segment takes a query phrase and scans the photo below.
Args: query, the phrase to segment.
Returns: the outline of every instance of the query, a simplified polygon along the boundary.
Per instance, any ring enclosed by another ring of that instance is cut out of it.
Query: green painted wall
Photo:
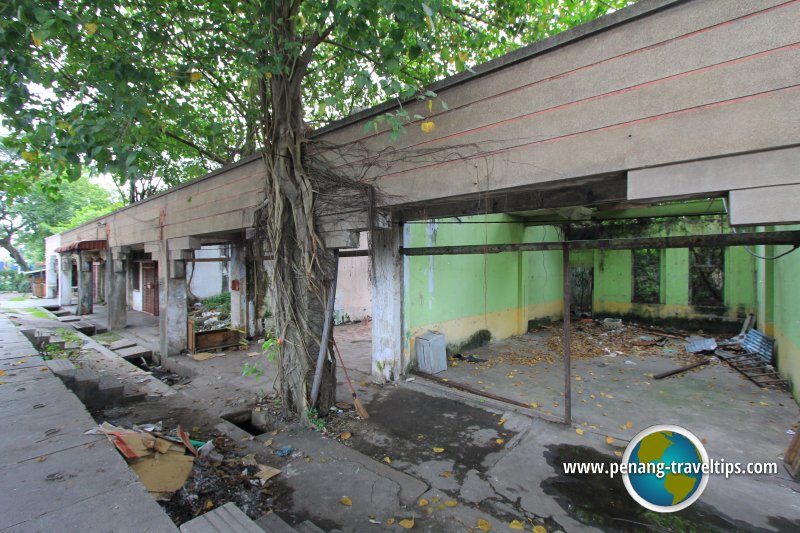
[[[683,249],[666,249],[662,251],[661,258],[661,296],[660,300],[662,304],[670,306],[689,306],[689,249]]]
[[[790,380],[796,402],[800,394],[800,284],[798,280],[800,269],[800,249],[784,257],[772,261],[758,260],[762,269],[767,271],[772,270],[772,333],[776,339],[777,361],[779,370]],[[791,246],[770,246],[765,250],[766,256],[775,256],[790,250]],[[764,303],[768,306],[770,298],[760,286],[759,293],[766,296]],[[800,224],[791,227],[781,226],[781,230],[800,229]],[[764,289],[769,290],[769,282]]]
[[[602,312],[606,311],[614,313],[618,312],[618,304],[630,304],[632,297],[632,255],[630,250],[609,251],[605,250],[596,250],[594,260],[594,275],[593,308],[595,312]]]
[[[498,254],[452,256],[406,257],[404,261],[404,347],[413,352],[413,338],[428,330],[443,331],[449,345],[459,345],[481,330],[488,330],[493,338],[504,338],[527,331],[528,321],[551,316],[559,316],[561,312],[561,252],[510,252]],[[484,215],[455,219],[445,219],[433,222],[405,224],[404,245],[410,247],[535,242],[560,239],[557,231],[550,227],[527,227],[513,217],[505,215]]]

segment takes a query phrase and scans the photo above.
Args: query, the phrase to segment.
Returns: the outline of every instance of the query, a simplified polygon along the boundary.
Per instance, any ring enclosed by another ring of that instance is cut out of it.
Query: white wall
[[[337,323],[347,320],[363,320],[371,316],[371,308],[372,304],[371,289],[369,278],[369,267],[370,261],[369,257],[355,257],[351,258],[339,258],[339,264],[336,295],[334,307],[335,311],[335,316]],[[367,232],[361,232],[359,249],[367,249]]]
[[[58,295],[58,277],[60,265],[60,256],[55,251],[61,244],[61,235],[58,234],[45,238],[45,251],[46,289],[45,298],[56,298]]]
[[[227,261],[203,262],[187,263],[186,276],[187,281],[191,279],[190,286],[191,293],[198,298],[203,299],[223,293],[228,291],[229,265]],[[228,245],[214,245],[212,246],[203,246],[200,250],[195,250],[194,255],[196,259],[205,258],[211,258],[228,257]]]

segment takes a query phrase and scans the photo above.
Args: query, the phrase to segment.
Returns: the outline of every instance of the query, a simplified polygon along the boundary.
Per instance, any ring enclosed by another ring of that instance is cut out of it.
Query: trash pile
[[[273,487],[267,482],[280,474],[281,470],[258,462],[253,454],[241,456],[240,448],[223,435],[206,441],[193,440],[180,426],[170,432],[164,432],[162,423],[134,425],[129,429],[104,422],[85,434],[105,434],[126,460],[147,490],[159,501],[176,524],[180,524],[225,503],[233,502],[249,516],[255,520],[271,508],[273,500]]]
[[[231,324],[229,300],[225,301],[221,297],[213,297],[194,303],[189,313],[191,318],[194,322],[196,332],[208,331],[229,328]]]
[[[192,470],[198,452],[194,445],[203,443],[190,440],[188,436],[179,426],[176,431],[177,437],[162,433],[161,424],[151,424],[124,429],[105,422],[85,433],[90,434],[105,434],[123,456],[149,492],[159,501],[169,500],[174,492],[183,486]]]

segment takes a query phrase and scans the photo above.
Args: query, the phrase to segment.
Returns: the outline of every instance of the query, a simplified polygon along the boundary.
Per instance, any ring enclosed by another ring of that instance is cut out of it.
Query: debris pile
[[[123,456],[149,492],[159,501],[169,500],[175,492],[183,486],[192,470],[197,453],[194,444],[179,426],[176,437],[162,433],[160,424],[151,424],[144,426],[136,426],[132,429],[121,428],[105,422],[87,433],[93,434],[104,433]]]

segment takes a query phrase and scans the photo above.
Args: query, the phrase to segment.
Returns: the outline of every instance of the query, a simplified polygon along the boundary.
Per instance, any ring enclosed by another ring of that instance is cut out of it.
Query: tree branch
[[[203,148],[189,139],[186,139],[168,130],[164,130],[163,134],[195,150],[200,154],[220,164],[225,165],[230,162],[224,158],[213,153]]]

